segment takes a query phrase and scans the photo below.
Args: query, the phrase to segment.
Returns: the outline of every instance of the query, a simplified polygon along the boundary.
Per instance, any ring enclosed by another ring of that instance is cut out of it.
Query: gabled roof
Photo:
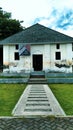
[[[3,44],[7,43],[5,44],[11,43],[9,44],[14,43],[12,44],[21,43],[30,43],[31,44],[36,43],[36,44],[40,43],[44,44],[42,43],[57,43],[55,42],[59,43],[58,42],[62,43],[69,42],[73,42],[73,38],[71,37],[61,33],[54,30],[50,29],[49,28],[39,24],[35,24],[35,25],[29,27],[24,30],[9,37],[1,41],[0,40],[0,44]]]

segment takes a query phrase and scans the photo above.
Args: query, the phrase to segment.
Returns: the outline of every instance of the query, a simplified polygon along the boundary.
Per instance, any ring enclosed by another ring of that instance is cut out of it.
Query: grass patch
[[[29,78],[29,76],[0,76],[1,80],[3,78]]]
[[[11,113],[14,107],[22,93],[26,86],[25,84],[0,84],[0,116],[11,116]]]
[[[54,94],[58,100],[60,104],[64,110],[67,115],[73,115],[73,84],[49,84],[49,86]]]

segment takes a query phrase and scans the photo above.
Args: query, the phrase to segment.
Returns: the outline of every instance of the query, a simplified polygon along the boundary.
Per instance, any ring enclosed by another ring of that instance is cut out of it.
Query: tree
[[[23,30],[23,26],[22,28],[21,23],[22,22],[24,21],[20,21],[15,19],[11,19],[11,13],[5,11],[4,12],[0,6],[0,40],[1,40],[16,33]]]

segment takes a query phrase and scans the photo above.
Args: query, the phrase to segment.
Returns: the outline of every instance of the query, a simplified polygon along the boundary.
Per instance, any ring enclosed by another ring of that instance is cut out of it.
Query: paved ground
[[[44,85],[36,84],[38,85],[32,84],[34,85],[28,85],[26,89],[24,91],[21,97],[15,107],[12,113],[15,116],[22,116],[32,118],[47,116],[65,116],[65,114],[58,102],[54,96],[52,92],[48,86],[49,85]]]
[[[70,117],[71,118],[65,117],[67,118],[63,117],[64,118],[60,117],[56,118],[58,117],[55,118],[51,117],[52,118],[48,117],[50,118],[41,118],[43,119],[37,118],[31,118],[33,119],[29,118],[31,119],[19,118],[0,118],[0,130],[73,130],[73,116],[72,118]]]

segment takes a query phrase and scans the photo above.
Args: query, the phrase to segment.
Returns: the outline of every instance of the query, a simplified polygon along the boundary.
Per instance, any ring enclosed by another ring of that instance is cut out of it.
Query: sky
[[[73,37],[73,0],[0,0],[0,6],[4,11],[11,12],[12,16],[12,19],[16,19],[20,21],[25,21],[21,24],[23,25],[21,26],[28,27],[34,24],[38,23],[50,28],[56,30],[72,37]]]

